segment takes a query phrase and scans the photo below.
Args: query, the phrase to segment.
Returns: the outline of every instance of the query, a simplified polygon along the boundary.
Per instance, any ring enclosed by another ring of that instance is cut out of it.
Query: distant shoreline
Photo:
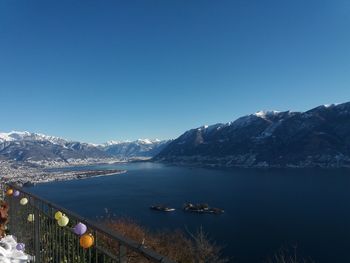
[[[43,183],[58,182],[62,181],[81,180],[95,178],[99,177],[116,175],[123,174],[127,172],[127,170],[89,170],[83,171],[79,170],[77,171],[53,172],[51,173],[51,177],[42,178],[42,180],[34,180],[30,181],[21,184],[24,186],[28,185],[27,186],[39,184]]]
[[[127,159],[109,159],[89,160],[85,161],[67,162],[56,162],[52,163],[50,162],[46,163],[38,162],[26,162],[29,164],[45,169],[54,169],[74,167],[85,166],[103,165],[120,164],[126,163],[141,162],[145,162],[150,161],[153,159],[151,158],[131,158]]]
[[[58,167],[53,167],[34,165],[30,163],[16,162],[10,161],[0,160],[0,180],[4,183],[8,182],[15,183],[19,185],[30,186],[41,183],[45,183],[61,181],[78,180],[104,176],[109,176],[123,174],[127,172],[127,170],[119,169],[93,169],[88,168],[84,170],[74,170],[74,167],[81,166],[98,165],[103,163],[88,163],[77,165],[62,165]]]
[[[319,164],[315,163],[306,165],[300,164],[302,165],[285,164],[287,165],[269,164],[264,163],[260,164],[250,165],[242,164],[228,165],[217,163],[197,162],[193,162],[185,160],[178,160],[174,161],[153,159],[149,162],[160,163],[170,165],[186,167],[197,168],[222,169],[237,169],[235,168],[244,169],[258,169],[262,170],[277,169],[350,169],[350,165],[338,165],[340,166],[333,165],[329,165]]]

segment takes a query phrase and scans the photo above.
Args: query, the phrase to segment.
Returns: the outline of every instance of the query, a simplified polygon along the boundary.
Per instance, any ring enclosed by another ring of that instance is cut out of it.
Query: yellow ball
[[[67,225],[69,223],[69,219],[66,215],[62,215],[60,219],[57,221],[59,226],[63,227]]]
[[[28,203],[28,199],[26,198],[22,198],[20,201],[21,206],[22,205],[26,205]]]
[[[94,237],[90,234],[85,234],[81,236],[79,242],[80,240],[80,246],[86,249],[90,247],[94,244]]]
[[[29,214],[27,218],[27,219],[29,222],[33,222],[34,220],[34,214]]]
[[[13,194],[13,189],[9,188],[10,189],[7,189],[6,193],[9,197],[10,196]]]
[[[55,213],[55,219],[58,220],[63,216],[62,212],[58,211]]]

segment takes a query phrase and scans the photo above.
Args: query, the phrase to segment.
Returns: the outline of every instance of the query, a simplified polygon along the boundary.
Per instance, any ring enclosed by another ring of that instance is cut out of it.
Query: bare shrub
[[[152,232],[129,219],[124,218],[113,220],[111,219],[105,222],[108,227],[131,239],[132,239],[157,252],[168,257],[168,258],[180,263],[221,263],[230,262],[226,259],[221,257],[221,248],[214,243],[210,241],[207,235],[201,227],[195,234],[190,233],[186,234],[180,230],[172,231],[160,231],[156,233]],[[128,262],[146,262],[135,253],[131,253],[128,257]]]
[[[217,246],[215,242],[211,241],[206,233],[204,232],[202,227],[201,226],[194,236],[191,232],[190,235],[194,241],[193,244],[195,250],[195,254],[197,258],[197,262],[209,263],[223,263],[228,262],[228,259],[221,256],[221,247]]]
[[[294,253],[292,253],[287,249],[279,249],[281,250],[272,257],[273,258],[268,259],[267,263],[315,263],[315,261],[308,259],[302,257],[297,254],[297,249],[298,248],[294,247]]]

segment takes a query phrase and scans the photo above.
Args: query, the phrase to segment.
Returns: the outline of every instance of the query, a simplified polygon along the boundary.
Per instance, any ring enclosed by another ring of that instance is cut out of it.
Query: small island
[[[203,213],[221,214],[224,213],[224,210],[219,208],[213,208],[208,206],[210,205],[206,204],[198,204],[186,203],[184,206],[183,210],[188,212]]]

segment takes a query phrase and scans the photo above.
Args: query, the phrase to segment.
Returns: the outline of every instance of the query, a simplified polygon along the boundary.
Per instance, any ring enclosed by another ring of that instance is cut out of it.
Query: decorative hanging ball
[[[13,196],[18,197],[20,194],[21,193],[17,190],[16,190],[14,191],[13,192]]]
[[[80,240],[80,246],[86,249],[91,247],[94,243],[94,236],[93,238],[92,234],[85,234],[81,236],[79,242]]]
[[[58,225],[62,227],[67,226],[67,225],[69,222],[69,218],[65,215],[63,214],[59,219],[58,221],[57,219]]]
[[[54,214],[56,215],[54,216],[57,221],[63,216],[62,212],[58,211]]]
[[[20,251],[24,251],[25,249],[25,244],[23,243],[19,243],[16,245],[16,249]]]
[[[87,230],[87,226],[84,224],[80,222],[76,225],[75,224],[74,230],[73,228],[75,234],[80,235],[80,236],[84,234]]]
[[[20,199],[20,204],[24,206],[25,205],[28,203],[28,199],[27,198],[24,198]]]
[[[27,219],[29,222],[33,222],[34,220],[34,214],[29,214],[27,218]]]
[[[13,193],[13,189],[9,188],[8,190],[7,188],[6,195],[11,196]]]

